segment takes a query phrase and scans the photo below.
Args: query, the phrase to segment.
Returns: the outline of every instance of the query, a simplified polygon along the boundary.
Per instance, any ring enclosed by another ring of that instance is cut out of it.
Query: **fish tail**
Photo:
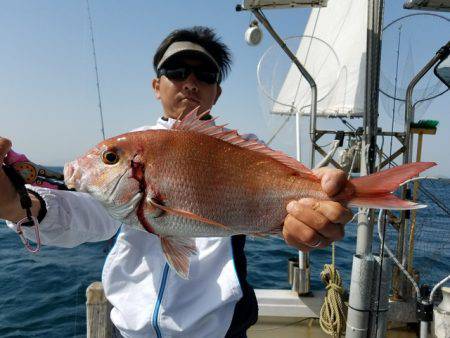
[[[371,175],[349,180],[354,189],[354,194],[348,203],[349,206],[369,208],[373,208],[397,210],[418,209],[427,207],[424,205],[401,199],[392,194],[400,185],[409,179],[416,176],[423,171],[437,164],[433,162],[415,162],[388,169]]]

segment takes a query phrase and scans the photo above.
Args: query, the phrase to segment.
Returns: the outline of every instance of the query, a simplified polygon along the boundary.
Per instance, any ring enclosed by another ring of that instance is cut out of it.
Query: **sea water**
[[[88,284],[101,279],[101,272],[105,258],[111,247],[112,242],[91,243],[68,249],[64,248],[45,247],[36,255],[30,253],[25,250],[18,236],[3,223],[0,223],[0,338],[23,337],[86,337],[85,294]],[[450,273],[450,217],[424,196],[422,200],[431,206],[418,212],[415,265],[421,270],[422,281],[433,285]],[[296,250],[287,246],[282,240],[276,238],[260,239],[248,238],[246,246],[249,273],[248,280],[256,288],[290,288],[287,279],[287,259],[298,255]],[[336,265],[347,287],[350,278],[352,259],[356,243],[356,224],[349,224],[346,228],[346,237],[336,244]],[[331,262],[330,248],[312,251],[311,257],[312,289],[323,288],[319,275],[324,265]],[[428,189],[439,197],[448,207],[450,197],[449,184],[428,184]],[[387,232],[386,241],[394,249],[395,229]],[[375,239],[373,245],[374,251],[378,251],[379,241]]]

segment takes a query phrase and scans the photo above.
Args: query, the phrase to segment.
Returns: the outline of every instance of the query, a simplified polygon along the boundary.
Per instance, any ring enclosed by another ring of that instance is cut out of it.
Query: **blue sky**
[[[59,1],[55,0],[25,1],[2,1],[0,40],[2,45],[0,56],[0,135],[11,138],[17,151],[27,153],[33,161],[50,165],[61,165],[86,151],[101,139],[96,88],[86,4],[84,0]],[[155,100],[151,88],[151,80],[154,75],[151,62],[155,50],[163,38],[173,29],[195,25],[206,25],[214,28],[233,52],[234,63],[230,76],[223,84],[223,94],[214,110],[221,120],[243,132],[255,132],[264,139],[268,139],[279,122],[266,117],[267,106],[257,89],[256,66],[261,56],[274,42],[266,32],[262,43],[255,47],[248,46],[242,38],[252,16],[247,12],[234,12],[236,2],[230,1],[110,1],[90,0],[98,60],[106,135],[112,136],[145,124],[152,124],[161,113],[159,102]],[[413,24],[405,24],[404,38],[412,49],[416,71],[450,36],[450,23],[428,18]],[[439,161],[440,166],[433,172],[446,177],[450,172],[450,160],[445,147],[449,144],[450,116],[450,93],[446,93],[431,104],[421,118],[441,120],[437,136],[425,138],[425,160]],[[303,9],[265,11],[280,36],[301,35],[310,10]],[[293,129],[291,125],[272,146],[294,155]],[[385,33],[389,40],[384,51],[387,75],[392,76],[395,30]],[[414,12],[402,10],[402,1],[397,0],[386,3],[385,16],[386,23],[402,15]],[[383,114],[380,120],[385,128],[390,128],[390,117]]]

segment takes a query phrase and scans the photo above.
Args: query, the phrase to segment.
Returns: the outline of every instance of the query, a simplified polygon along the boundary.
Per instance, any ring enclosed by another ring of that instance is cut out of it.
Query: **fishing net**
[[[412,262],[413,269],[408,269],[419,286],[426,284],[432,287],[439,283],[441,280],[450,274],[450,179],[425,179],[420,181],[420,185],[418,191],[418,202],[427,205],[427,208],[417,210],[414,223],[414,213],[411,213],[411,220],[408,225],[405,232],[404,240],[402,241],[398,231],[395,227],[395,218],[401,214],[397,213],[393,213],[388,217],[391,221],[394,220],[394,226],[386,226],[385,242],[394,254],[399,252],[397,250],[399,241],[405,243],[404,247],[405,257],[403,261],[405,266]],[[395,271],[394,273],[393,292],[402,294],[402,287],[396,282]],[[376,238],[375,245],[379,245],[380,241]],[[414,239],[410,241],[411,233]],[[407,281],[409,288],[411,284]]]
[[[310,98],[311,92],[305,79],[286,54],[277,44],[273,44],[263,54],[258,64],[257,75],[259,99],[262,115],[271,136],[265,141],[271,144],[274,142],[274,146],[290,154],[295,154],[296,122],[295,115],[297,111],[309,110],[310,100],[305,100],[305,106],[301,107],[295,105],[296,100],[303,97]],[[340,66],[338,58],[331,47],[325,42],[317,38],[308,36],[294,36],[283,39],[286,46],[295,54],[301,43],[308,46],[310,50],[317,54],[326,55],[323,62],[318,64],[308,63],[308,55],[300,55],[300,61],[315,80],[325,77],[333,79],[332,85],[318,92],[318,102],[319,108],[332,92],[338,80]],[[304,145],[309,143],[308,134],[309,117],[300,117],[300,144]],[[308,154],[306,149],[301,149],[301,157],[307,158]]]
[[[425,180],[421,182],[420,199],[423,203],[427,204],[428,208],[419,211],[417,214],[414,249],[414,265],[420,276],[421,284],[425,283],[432,286],[436,284],[450,273],[450,179],[441,179],[439,180]]]
[[[416,13],[404,16],[389,23],[384,27],[383,32],[380,72],[380,110],[397,125],[404,125],[405,100],[407,88],[413,78],[428,62],[446,41],[433,38],[429,29],[418,30],[417,27],[433,27],[433,31],[448,31],[450,27],[450,20],[443,16],[430,13]],[[421,79],[414,89],[413,98],[415,104],[415,119],[417,120],[426,115],[427,111],[433,100],[447,90],[446,86],[430,71]]]

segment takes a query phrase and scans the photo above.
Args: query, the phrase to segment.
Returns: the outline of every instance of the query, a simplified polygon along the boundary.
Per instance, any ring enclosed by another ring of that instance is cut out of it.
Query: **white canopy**
[[[313,8],[298,49],[296,55],[316,82],[318,90],[318,116],[336,116],[359,117],[363,115],[365,88],[366,47],[368,0],[329,0],[326,8]],[[272,109],[273,113],[294,113],[298,111],[303,115],[310,115],[311,94],[310,86],[300,73],[296,66],[292,64]]]

